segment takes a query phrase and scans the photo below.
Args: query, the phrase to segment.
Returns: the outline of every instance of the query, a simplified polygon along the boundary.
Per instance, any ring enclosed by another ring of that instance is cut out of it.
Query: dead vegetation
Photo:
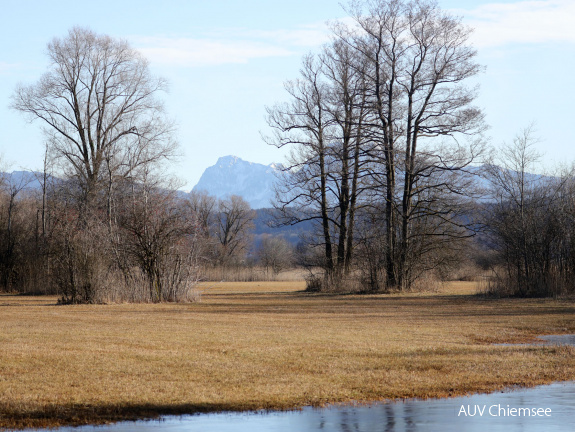
[[[445,397],[475,392],[491,391],[514,385],[528,386],[575,378],[572,348],[535,346],[496,346],[492,343],[529,341],[537,334],[574,333],[574,302],[548,299],[490,299],[474,295],[475,283],[446,283],[439,292],[360,296],[305,293],[304,282],[254,282],[250,283],[203,283],[202,302],[188,304],[132,304],[55,306],[57,298],[0,295],[0,342],[3,351],[0,360],[0,427],[20,428],[108,422],[126,419],[149,418],[161,415],[226,410],[284,409],[335,402],[377,400],[417,397]]]

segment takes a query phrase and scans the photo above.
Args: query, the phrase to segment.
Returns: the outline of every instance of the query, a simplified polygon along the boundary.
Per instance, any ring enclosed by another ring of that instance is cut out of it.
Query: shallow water
[[[551,335],[539,336],[538,339],[542,340],[544,344],[555,345],[566,345],[575,346],[575,334],[567,334],[563,335]]]
[[[365,406],[342,405],[323,409],[305,408],[299,411],[264,413],[226,413],[193,415],[178,417],[168,417],[161,420],[131,422],[99,427],[60,428],[58,432],[134,432],[138,431],[201,432],[247,432],[264,431],[287,432],[309,432],[313,431],[356,432],[391,431],[402,432],[437,431],[448,432],[471,431],[540,432],[575,431],[575,382],[567,382],[514,391],[476,395],[446,399],[414,400],[389,404],[373,404]],[[509,416],[508,408],[528,408],[531,414],[533,408],[542,409],[539,416]],[[549,409],[546,416],[543,409]]]
[[[530,343],[508,343],[494,344],[500,346],[514,346],[531,345],[535,346],[546,345],[564,345],[575,346],[575,334],[565,334],[563,335],[550,335],[538,336],[534,342]]]

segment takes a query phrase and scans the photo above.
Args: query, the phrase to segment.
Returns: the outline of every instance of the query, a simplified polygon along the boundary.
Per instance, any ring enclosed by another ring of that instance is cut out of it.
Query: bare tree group
[[[502,296],[554,296],[575,292],[575,233],[574,228],[575,214],[575,185],[572,169],[553,176],[531,174],[536,170],[541,157],[535,150],[536,139],[533,124],[517,135],[512,143],[504,146],[488,168],[487,177],[490,181],[489,198],[483,209],[483,222],[485,226],[485,243],[492,252],[490,265],[496,275],[488,288],[491,293]]]
[[[291,156],[278,191],[277,213],[280,223],[292,224],[307,220],[317,221],[318,231],[314,244],[322,249],[322,265],[325,270],[319,289],[332,289],[350,276],[357,279],[351,263],[362,263],[361,285],[367,290],[408,289],[425,273],[449,264],[458,255],[454,252],[470,234],[469,225],[462,216],[470,201],[466,199],[471,178],[467,170],[483,152],[484,114],[473,104],[477,89],[464,84],[483,69],[475,61],[476,52],[469,44],[470,31],[456,18],[441,10],[433,0],[366,0],[349,3],[348,10],[354,25],[337,23],[332,26],[333,40],[318,54],[304,57],[300,78],[285,84],[291,101],[268,108],[268,122],[276,134],[266,140],[277,147],[292,146]]]
[[[484,114],[474,104],[478,89],[469,83],[482,69],[469,42],[470,29],[431,0],[356,0],[347,5],[351,24],[333,23],[331,41],[317,53],[304,56],[299,78],[285,83],[289,101],[267,108],[267,120],[274,133],[265,140],[272,145],[292,149],[278,182],[274,215],[276,225],[293,225],[312,220],[315,228],[296,249],[282,237],[263,235],[255,242],[251,233],[257,215],[239,195],[219,200],[204,193],[192,193],[184,200],[164,173],[165,163],[175,157],[177,150],[172,122],[167,118],[160,96],[167,83],[151,74],[146,60],[126,42],[76,27],[48,44],[49,69],[35,84],[17,87],[11,107],[44,126],[46,145],[43,173],[33,178],[0,178],[0,283],[2,288],[59,293],[63,303],[119,301],[179,301],[192,299],[202,265],[224,270],[257,263],[274,276],[296,262],[316,270],[308,280],[309,290],[407,291],[430,275],[442,276],[466,258],[470,238],[482,229],[484,247],[490,251],[498,293],[517,295],[550,295],[570,291],[575,273],[575,235],[573,231],[575,186],[571,175],[534,177],[527,174],[538,157],[532,150],[532,132],[529,128],[487,168],[490,196],[477,200],[478,163],[485,153]],[[33,180],[41,185],[33,191],[26,186]]]
[[[40,121],[46,136],[46,164],[56,168],[64,180],[49,181],[46,173],[42,181],[41,214],[41,227],[36,228],[45,275],[43,283],[55,285],[62,296],[62,301],[71,303],[125,300],[149,301],[184,300],[189,298],[196,276],[195,268],[196,252],[195,241],[197,221],[185,214],[185,209],[169,185],[160,176],[163,162],[173,157],[176,149],[171,122],[166,117],[158,94],[165,89],[165,81],[151,75],[147,61],[125,41],[98,34],[83,28],[73,28],[65,38],[55,38],[48,44],[49,68],[36,84],[18,87],[13,97],[12,108],[26,114],[31,121]]]
[[[254,225],[255,213],[247,202],[241,196],[233,195],[223,199],[217,199],[203,191],[199,192],[192,191],[187,199],[186,204],[190,211],[190,215],[199,218],[203,240],[202,245],[203,251],[202,255],[211,264],[225,267],[243,264],[252,242],[251,232]]]

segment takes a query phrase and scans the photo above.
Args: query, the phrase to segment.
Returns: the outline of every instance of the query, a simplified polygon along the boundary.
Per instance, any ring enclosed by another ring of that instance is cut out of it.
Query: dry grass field
[[[523,346],[497,346],[493,343],[530,341],[537,334],[575,333],[575,303],[566,300],[518,299],[495,300],[474,296],[474,283],[450,283],[441,292],[362,296],[354,295],[340,296],[303,293],[303,282],[253,282],[249,283],[211,283],[202,286],[202,301],[194,304],[132,304],[73,306],[56,306],[56,298],[0,295],[0,427],[53,426],[64,424],[100,423],[170,414],[225,410],[283,409],[345,401],[363,401],[418,397],[445,397],[475,392],[485,392],[516,385],[530,386],[560,380],[575,380],[575,349],[567,347]]]

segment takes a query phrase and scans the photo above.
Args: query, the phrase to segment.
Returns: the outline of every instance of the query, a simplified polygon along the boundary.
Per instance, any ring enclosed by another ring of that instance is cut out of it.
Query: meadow
[[[537,335],[575,333],[575,301],[568,299],[495,299],[477,296],[475,282],[453,282],[434,292],[370,295],[337,295],[304,293],[305,282],[288,281],[280,282],[234,282],[201,284],[201,302],[189,303],[84,305],[58,306],[56,297],[0,294],[0,428],[45,427],[63,425],[97,424],[169,414],[268,409],[290,409],[334,403],[414,398],[445,397],[575,379],[575,347],[494,344],[529,342]]]

